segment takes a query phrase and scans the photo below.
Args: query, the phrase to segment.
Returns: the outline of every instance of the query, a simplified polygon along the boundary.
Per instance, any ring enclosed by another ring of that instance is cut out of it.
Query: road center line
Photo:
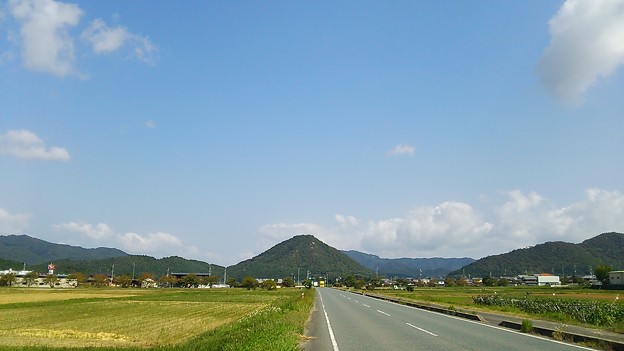
[[[319,291],[319,296],[320,298],[323,311],[326,321],[328,328],[329,333],[332,344],[333,350],[335,351],[339,351],[339,349],[329,320],[323,301],[322,296]]]
[[[439,336],[431,332],[416,326],[411,324],[412,323],[406,323],[407,325],[416,329],[423,332],[433,336],[436,337],[438,337]]]
[[[362,305],[368,308],[370,308],[370,306],[366,304],[361,303],[363,304]]]
[[[391,316],[391,315],[385,312],[378,310],[376,311],[387,316]]]

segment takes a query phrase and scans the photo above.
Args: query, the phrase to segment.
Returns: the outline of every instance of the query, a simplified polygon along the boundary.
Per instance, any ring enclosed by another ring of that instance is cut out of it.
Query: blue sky
[[[47,0],[0,1],[0,234],[29,234],[45,240],[88,247],[107,246],[158,257],[177,255],[225,265],[237,263],[297,234],[310,233],[338,249],[354,249],[387,257],[481,257],[552,240],[578,242],[607,231],[624,231],[624,155],[623,123],[624,1],[425,2],[407,1],[381,2],[354,1],[332,2],[67,2]]]

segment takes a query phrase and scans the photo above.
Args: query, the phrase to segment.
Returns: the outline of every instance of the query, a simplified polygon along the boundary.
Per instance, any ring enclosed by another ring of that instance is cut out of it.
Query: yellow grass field
[[[180,344],[195,336],[268,308],[273,301],[280,298],[281,294],[273,292],[252,292],[236,289],[84,289],[44,289],[6,288],[0,290],[0,346],[37,346],[72,347],[99,346],[118,347],[132,346],[144,347]]]

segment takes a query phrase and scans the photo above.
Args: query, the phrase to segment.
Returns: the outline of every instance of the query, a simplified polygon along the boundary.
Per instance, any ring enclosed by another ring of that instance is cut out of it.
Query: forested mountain
[[[14,261],[31,265],[45,263],[62,259],[66,259],[85,260],[127,256],[128,254],[120,250],[111,248],[95,248],[91,249],[61,244],[52,243],[25,235],[9,235],[5,236],[0,236],[0,258]]]
[[[21,270],[23,267],[23,263],[17,262],[18,261],[7,260],[0,258],[0,270],[6,270],[10,269],[17,270]]]
[[[559,275],[584,275],[589,274],[590,270],[601,264],[606,264],[615,269],[624,269],[624,234],[611,232],[602,234],[578,244],[563,242],[548,242],[528,248],[514,250],[504,254],[485,257],[470,264],[458,270],[448,274],[452,276],[460,276],[464,274],[468,276],[493,276],[544,273],[553,273]]]
[[[382,258],[376,255],[369,254],[353,250],[342,251],[347,255],[362,265],[372,270],[377,271],[381,275],[388,277],[410,277],[414,278],[425,277],[437,277],[446,276],[449,272],[454,271],[475,261],[473,258],[400,258],[396,259]]]
[[[67,274],[75,272],[81,272],[88,275],[99,274],[103,274],[110,275],[114,268],[114,275],[125,275],[132,276],[133,272],[136,278],[143,272],[154,274],[157,277],[165,275],[168,273],[211,273],[218,276],[223,277],[224,267],[195,260],[189,260],[176,256],[157,259],[153,257],[141,255],[126,255],[128,256],[91,260],[57,260],[53,262],[56,266],[56,273],[63,274]],[[43,273],[47,272],[47,263],[31,266],[27,269]]]
[[[358,263],[340,251],[324,243],[311,235],[299,235],[276,245],[259,255],[228,268],[228,277],[234,277],[238,279],[248,275],[258,278],[270,278],[277,279],[292,276],[296,281],[299,270],[299,280],[305,280],[308,270],[313,277],[321,275],[328,275],[331,280],[338,276],[344,277],[350,274],[357,275],[370,276],[374,273]]]

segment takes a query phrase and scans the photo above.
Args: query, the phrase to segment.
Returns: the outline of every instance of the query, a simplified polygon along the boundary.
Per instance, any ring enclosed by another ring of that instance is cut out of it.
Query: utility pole
[[[114,264],[112,265],[111,274],[111,285],[113,284],[114,276]]]

